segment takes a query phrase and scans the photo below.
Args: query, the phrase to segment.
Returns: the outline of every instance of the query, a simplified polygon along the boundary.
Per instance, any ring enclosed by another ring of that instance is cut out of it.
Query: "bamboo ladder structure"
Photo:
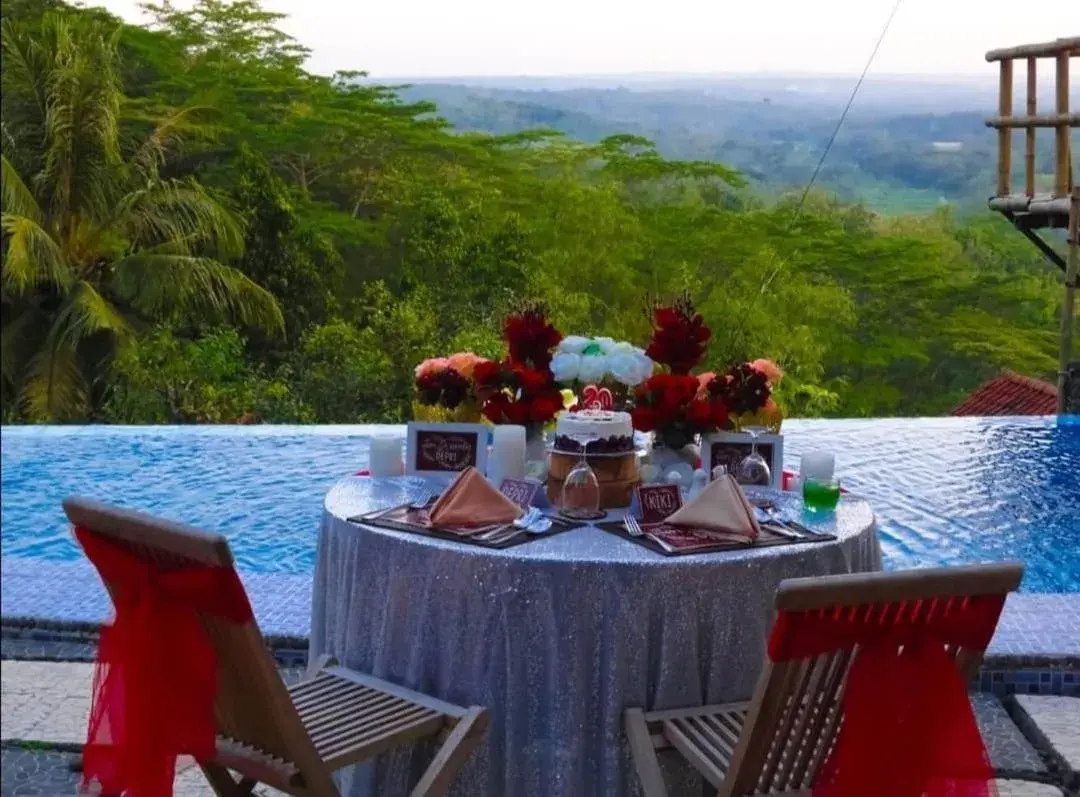
[[[999,63],[999,114],[985,123],[998,131],[997,188],[989,203],[990,209],[1001,213],[1049,259],[1064,272],[1065,293],[1061,318],[1058,383],[1058,413],[1064,413],[1072,352],[1073,329],[1075,322],[1075,294],[1080,275],[1080,189],[1074,177],[1071,147],[1071,131],[1080,127],[1080,112],[1070,109],[1070,59],[1080,57],[1080,37],[1070,37],[1048,42],[990,51],[986,55],[986,61]],[[1036,193],[1036,132],[1039,127],[1054,130],[1054,161],[1053,184],[1050,193]],[[1055,109],[1053,114],[1040,114],[1037,105],[1037,69],[1039,60],[1053,62]],[[1022,194],[1013,191],[1012,134],[1014,129],[1025,130],[1024,187]],[[1026,61],[1026,101],[1023,115],[1015,115],[1013,107],[1014,63],[1017,59]],[[1035,232],[1043,228],[1068,228],[1067,256],[1063,257]]]

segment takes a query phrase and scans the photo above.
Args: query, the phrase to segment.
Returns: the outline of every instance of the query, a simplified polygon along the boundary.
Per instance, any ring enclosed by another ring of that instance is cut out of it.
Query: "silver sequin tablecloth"
[[[584,797],[640,793],[622,734],[622,710],[629,706],[661,708],[749,699],[762,663],[775,589],[783,578],[881,569],[881,557],[872,510],[862,501],[845,499],[832,519],[818,527],[838,534],[838,541],[669,559],[591,526],[500,551],[346,522],[347,517],[409,498],[401,481],[349,478],[336,484],[326,497],[314,583],[311,652],[333,654],[342,664],[459,704],[488,706],[493,715],[487,739],[462,771],[451,793],[473,797]],[[346,770],[340,777],[345,796],[405,794],[430,756],[430,748],[385,756],[378,764]],[[688,773],[678,771],[687,793],[701,794]]]

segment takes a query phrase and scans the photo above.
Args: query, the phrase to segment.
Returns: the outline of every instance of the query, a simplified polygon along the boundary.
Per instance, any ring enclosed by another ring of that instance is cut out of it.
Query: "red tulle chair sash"
[[[174,569],[161,569],[101,535],[76,526],[75,536],[111,591],[115,608],[115,621],[103,627],[99,643],[87,740],[83,756],[84,788],[96,780],[104,793],[140,797],[162,797],[172,794],[176,756],[184,754],[206,761],[215,755],[214,703],[216,699],[218,660],[199,616],[209,614],[241,625],[252,620],[251,608],[234,568],[190,565]]]
[[[844,718],[833,749],[818,773],[812,790],[815,797],[990,797],[995,794],[992,768],[970,705],[966,685],[945,645],[982,651],[989,643],[1004,603],[1004,596],[979,596],[796,611],[781,610],[769,642],[769,656],[774,663],[810,657],[859,646],[848,674],[843,703]]]

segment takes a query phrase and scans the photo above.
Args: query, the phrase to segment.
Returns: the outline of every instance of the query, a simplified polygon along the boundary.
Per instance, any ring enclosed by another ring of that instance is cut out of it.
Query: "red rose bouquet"
[[[549,322],[546,309],[541,303],[530,303],[510,313],[503,324],[503,333],[507,343],[509,356],[502,362],[489,362],[478,365],[474,370],[473,375],[482,404],[483,415],[494,424],[518,424],[537,427],[551,421],[564,406],[563,397],[555,382],[550,366],[554,350],[564,336]]]
[[[654,332],[645,353],[659,365],[666,366],[669,372],[655,374],[635,390],[635,405],[631,412],[634,428],[644,432],[654,432],[659,443],[674,449],[681,449],[693,441],[696,435],[709,433],[728,426],[728,407],[721,396],[703,393],[699,380],[692,372],[704,355],[711,333],[702,316],[697,313],[689,296],[685,294],[671,305],[654,305],[649,315]]]

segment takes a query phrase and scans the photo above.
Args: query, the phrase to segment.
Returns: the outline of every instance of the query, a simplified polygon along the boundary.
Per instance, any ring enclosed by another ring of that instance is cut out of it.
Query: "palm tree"
[[[241,254],[243,237],[238,221],[198,181],[162,176],[166,160],[196,125],[196,112],[188,108],[155,120],[149,135],[126,147],[120,111],[126,102],[118,74],[117,31],[50,13],[32,34],[7,23],[3,26],[2,235],[3,258],[0,302],[3,310],[2,378],[6,397],[18,400],[24,416],[34,421],[85,418],[118,347],[132,344],[139,329],[151,322],[172,321],[186,323],[228,318],[278,334],[283,328],[282,314],[273,296],[223,261]]]

